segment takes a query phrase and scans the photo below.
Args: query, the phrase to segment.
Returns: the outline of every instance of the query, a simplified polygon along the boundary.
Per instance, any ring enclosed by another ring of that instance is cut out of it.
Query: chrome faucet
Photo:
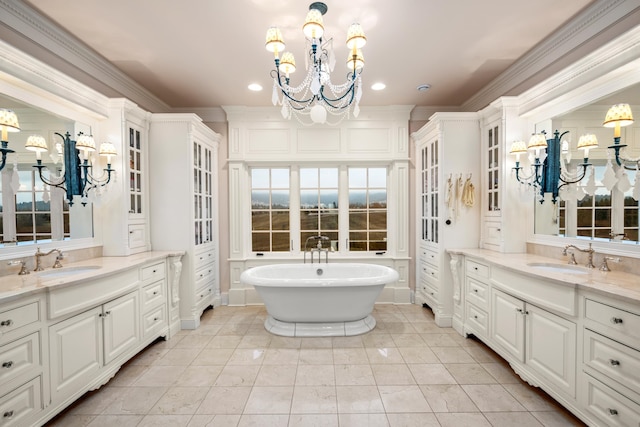
[[[39,246],[35,254],[36,265],[34,271],[42,271],[43,269],[41,265],[41,258],[55,252],[59,253],[58,254],[52,267],[53,268],[62,268],[62,265],[60,261],[64,258],[62,251],[58,249],[53,249],[45,253],[40,251]]]
[[[329,237],[320,235],[315,235],[307,238],[305,242],[305,246],[303,262],[306,263],[306,255],[309,250],[311,257],[311,264],[313,264],[313,253],[318,251],[318,263],[322,262],[321,261],[321,255],[324,251],[325,255],[325,262],[328,263],[328,256],[329,248],[323,248],[322,241],[330,241]],[[308,249],[310,241],[317,241],[315,248]]]
[[[571,248],[572,248],[578,251],[587,253],[588,255],[588,260],[585,266],[588,268],[595,268],[594,264],[593,263],[593,255],[595,251],[594,250],[591,243],[589,243],[589,247],[586,249],[581,249],[574,245],[566,245],[563,250],[562,253],[563,256],[567,256],[567,250]],[[572,264],[571,260],[575,262],[575,260],[572,253],[572,255],[571,259],[569,263]]]

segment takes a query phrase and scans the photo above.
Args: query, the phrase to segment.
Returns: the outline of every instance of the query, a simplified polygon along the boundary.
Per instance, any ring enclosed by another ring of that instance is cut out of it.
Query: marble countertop
[[[139,267],[150,262],[163,260],[169,256],[183,255],[182,251],[151,251],[128,256],[116,257],[99,257],[71,263],[62,262],[64,266],[60,269],[47,268],[41,272],[31,272],[27,275],[12,274],[0,277],[0,304],[25,296],[41,292],[47,292],[52,289],[65,286],[71,286],[83,283],[90,279],[97,279],[130,269]],[[72,274],[47,276],[46,273],[62,272],[66,269],[71,270],[83,267],[91,267],[91,269],[77,271]]]
[[[596,268],[590,269],[584,268],[586,274],[566,273],[551,271],[534,267],[530,264],[542,263],[563,266],[568,265],[565,259],[556,259],[528,253],[504,253],[483,249],[450,249],[446,252],[454,254],[460,254],[493,264],[512,271],[535,277],[539,277],[562,284],[575,286],[580,289],[592,291],[605,295],[624,299],[634,303],[640,303],[640,276],[625,272],[615,271],[615,262],[608,265],[612,271],[606,272]]]

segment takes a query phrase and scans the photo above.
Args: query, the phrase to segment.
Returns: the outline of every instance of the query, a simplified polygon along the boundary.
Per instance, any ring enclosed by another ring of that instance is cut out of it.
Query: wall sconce
[[[65,135],[54,133],[62,139],[63,169],[64,176],[60,175],[60,179],[52,178],[48,179],[43,176],[43,169],[47,167],[42,164],[41,153],[48,151],[46,140],[40,136],[32,136],[28,138],[25,148],[36,153],[37,164],[32,167],[38,169],[39,177],[45,184],[65,190],[69,204],[73,206],[73,195],[80,195],[83,207],[88,201],[88,192],[94,188],[106,186],[110,181],[113,170],[111,166],[111,157],[117,155],[114,144],[106,142],[100,145],[99,155],[107,157],[107,167],[104,174],[100,177],[92,176],[93,165],[89,162],[89,154],[96,150],[95,142],[92,136],[79,133],[77,141],[71,140],[69,131]]]
[[[599,146],[594,135],[585,135],[580,138],[578,148],[584,150],[584,156],[583,163],[579,165],[582,169],[573,174],[562,171],[561,158],[563,147],[562,139],[569,131],[561,133],[556,129],[551,139],[547,139],[545,132],[533,134],[527,146],[523,141],[517,141],[512,144],[510,151],[516,158],[515,175],[518,182],[532,186],[540,191],[540,204],[544,202],[545,193],[552,193],[552,203],[556,203],[560,188],[565,185],[580,182],[586,175],[587,168],[591,165],[588,161],[588,150]],[[535,151],[535,159],[531,165],[531,172],[529,176],[522,176],[523,168],[520,164],[520,155],[529,151]]]
[[[604,127],[614,127],[614,145],[608,147],[609,149],[613,149],[615,153],[615,157],[617,165],[629,170],[636,170],[640,165],[640,158],[635,159],[623,157],[620,152],[621,149],[627,146],[626,144],[621,144],[620,129],[621,127],[629,125],[634,122],[631,109],[629,104],[622,103],[624,104],[617,104],[610,107],[605,117],[603,124]],[[635,166],[631,167],[624,164],[624,162],[631,162],[635,163]]]
[[[2,170],[6,163],[6,157],[8,153],[12,153],[15,151],[8,148],[8,132],[19,132],[20,129],[17,116],[14,111],[2,108],[0,108],[0,117],[1,139],[1,143],[0,152],[2,153],[2,157],[0,165],[0,170]]]

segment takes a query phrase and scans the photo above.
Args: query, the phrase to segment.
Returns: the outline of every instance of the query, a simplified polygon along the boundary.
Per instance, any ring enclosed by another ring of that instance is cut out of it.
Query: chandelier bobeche
[[[284,52],[285,46],[281,32],[277,27],[270,27],[267,32],[265,48],[275,54],[275,69],[271,73],[274,80],[272,100],[274,105],[282,105],[281,114],[288,119],[294,116],[303,123],[307,122],[303,116],[309,116],[313,123],[325,123],[327,119],[327,112],[342,119],[352,114],[356,118],[359,113],[359,102],[362,94],[361,77],[364,61],[361,49],[366,43],[366,38],[360,24],[354,23],[349,27],[346,44],[349,50],[347,61],[348,72],[346,82],[336,85],[331,82],[331,73],[335,66],[335,58],[332,45],[334,39],[325,40],[324,35],[323,16],[327,10],[327,6],[320,2],[310,4],[303,28],[309,57],[306,61],[307,74],[301,84],[293,87],[290,83],[290,74],[297,70],[295,60],[292,52]]]

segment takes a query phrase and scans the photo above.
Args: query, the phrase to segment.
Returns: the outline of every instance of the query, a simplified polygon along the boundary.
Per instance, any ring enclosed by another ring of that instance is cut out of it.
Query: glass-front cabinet
[[[478,160],[480,149],[479,121],[476,113],[437,113],[432,116],[427,124],[411,135],[415,145],[416,153],[420,154],[419,170],[416,174],[417,206],[416,217],[419,223],[415,227],[421,233],[416,244],[416,302],[433,310],[436,322],[440,326],[451,326],[453,319],[453,282],[446,248],[477,247],[479,239],[478,225],[479,217],[479,208],[474,201],[473,189],[477,184],[471,185],[479,176],[480,167]],[[468,198],[463,198],[463,191],[466,187]]]
[[[143,170],[144,172],[143,161],[144,157],[143,150],[142,133],[139,128],[129,123],[127,131],[128,141],[129,165],[130,186],[129,190],[130,196],[130,205],[129,214],[133,216],[143,214]]]
[[[199,326],[201,313],[208,307],[221,305],[220,295],[218,250],[217,191],[218,149],[221,136],[205,125],[197,115],[185,113],[153,114],[150,129],[150,178],[153,182],[150,193],[151,233],[154,250],[175,250],[184,251],[180,283],[180,317],[181,329],[194,329]]]

